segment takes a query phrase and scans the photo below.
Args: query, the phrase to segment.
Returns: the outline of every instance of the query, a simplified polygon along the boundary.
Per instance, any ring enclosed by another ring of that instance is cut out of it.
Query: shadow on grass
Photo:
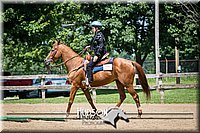
[[[96,93],[97,95],[101,95],[104,94],[102,95],[113,94],[118,94],[118,90],[114,89],[96,89]],[[84,92],[80,90],[79,90],[76,95],[84,95]],[[91,91],[91,93],[92,93],[92,92]]]
[[[118,94],[119,93],[118,90],[114,89],[113,90],[109,89],[100,89],[98,90],[97,88],[96,92],[98,96],[99,95],[104,94],[102,95],[111,94]],[[137,93],[142,92],[144,91],[142,90],[136,90]],[[127,89],[126,91],[125,89],[125,93],[128,93]]]
[[[102,95],[113,94],[118,94],[118,90],[112,89],[114,90],[108,89],[97,89],[96,91],[97,95],[101,95],[104,94]]]
[[[119,94],[119,93],[117,89],[96,89],[96,95],[106,95],[115,94]],[[77,96],[84,95],[84,92],[82,90],[78,90],[78,92],[76,94]],[[143,90],[141,89],[137,89],[136,92],[139,93],[143,93]],[[129,94],[127,90],[125,88],[125,93],[128,94]]]

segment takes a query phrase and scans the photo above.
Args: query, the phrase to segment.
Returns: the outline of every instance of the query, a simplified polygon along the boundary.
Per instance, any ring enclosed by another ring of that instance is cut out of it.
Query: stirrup
[[[84,83],[87,87],[91,87],[89,83],[89,81],[87,77],[85,81],[84,79],[82,82],[83,85]]]
[[[89,81],[87,77],[86,80],[86,86],[89,86]]]

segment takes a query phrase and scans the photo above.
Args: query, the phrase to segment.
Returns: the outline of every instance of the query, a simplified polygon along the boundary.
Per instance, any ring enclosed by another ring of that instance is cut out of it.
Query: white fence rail
[[[0,76],[1,80],[7,80],[26,79],[41,79],[41,85],[37,86],[1,86],[1,89],[4,90],[34,90],[41,89],[42,91],[42,99],[45,99],[45,89],[70,89],[71,85],[50,85],[44,85],[44,82],[46,78],[68,78],[67,75],[58,75],[53,74],[49,75],[29,75],[11,76]],[[152,86],[149,88],[153,89],[157,89],[160,91],[161,99],[161,103],[164,99],[164,89],[183,88],[198,88],[198,84],[173,84],[169,85],[163,84],[158,85],[160,86]],[[198,73],[194,72],[195,73],[174,73],[155,75],[157,74],[146,74],[147,78],[159,78],[162,82],[162,78],[171,77],[183,77],[194,76],[198,77]],[[93,98],[95,102],[96,100],[96,89],[117,89],[116,86],[105,85],[105,86],[96,87],[92,88]],[[141,89],[141,86],[139,85],[134,85],[135,89]],[[138,78],[137,74],[135,78]]]

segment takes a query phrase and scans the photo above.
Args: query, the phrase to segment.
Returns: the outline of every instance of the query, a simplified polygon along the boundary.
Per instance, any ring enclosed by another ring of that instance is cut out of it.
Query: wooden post
[[[160,91],[160,100],[161,104],[164,104],[164,89],[161,88]]]
[[[166,75],[168,72],[168,61],[166,57],[165,58],[166,70]],[[168,78],[166,76],[166,81],[168,81]]]
[[[166,70],[166,75],[168,72],[168,61],[166,57],[165,58]]]
[[[176,64],[175,62],[176,66],[176,72],[178,76],[180,72],[179,67],[180,67],[179,64],[179,51],[177,46],[175,46],[175,56]],[[180,84],[180,77],[176,77],[176,84]],[[177,41],[178,44],[178,38],[176,39]]]
[[[159,82],[160,68],[160,59],[159,44],[159,0],[155,0],[155,52],[156,68],[156,81],[157,91],[159,91],[159,87],[157,86],[159,86]]]
[[[44,87],[45,83],[44,80],[45,82],[45,78],[43,77],[41,77],[41,87],[42,99],[45,100],[45,91]]]
[[[160,72],[158,85],[160,96],[160,101],[162,105],[164,102],[164,89],[162,87],[162,74]]]

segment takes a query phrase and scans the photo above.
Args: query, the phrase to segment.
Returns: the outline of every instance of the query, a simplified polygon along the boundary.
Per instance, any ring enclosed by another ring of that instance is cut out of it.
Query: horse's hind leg
[[[125,99],[126,97],[124,87],[122,83],[117,80],[116,82],[119,94],[120,94],[120,100],[117,104],[116,106],[119,107],[120,107],[120,106]]]
[[[141,118],[142,113],[142,109],[140,104],[139,97],[137,93],[133,87],[133,85],[130,86],[125,88],[127,88],[127,90],[133,98],[136,104],[138,111],[138,117]]]

